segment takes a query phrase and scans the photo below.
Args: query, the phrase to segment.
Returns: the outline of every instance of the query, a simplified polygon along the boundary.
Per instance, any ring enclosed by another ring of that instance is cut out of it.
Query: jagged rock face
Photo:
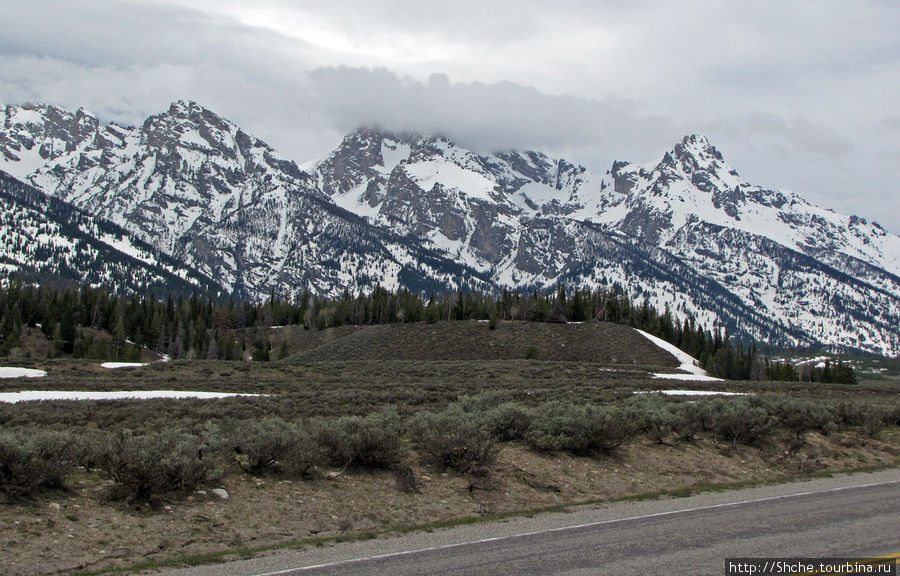
[[[320,294],[340,294],[345,287],[372,288],[378,283],[395,287],[401,275],[411,284],[447,283],[456,271],[452,265],[440,266],[455,272],[443,272],[430,265],[410,265],[419,258],[410,254],[419,248],[399,244],[387,249],[388,236],[373,234],[368,224],[332,205],[298,166],[243,130],[194,102],[174,102],[167,112],[149,117],[141,127],[101,126],[85,112],[70,116],[54,108],[43,125],[35,121],[13,132],[35,132],[37,142],[45,133],[54,134],[53,149],[67,151],[48,157],[44,163],[22,177],[40,189],[121,226],[170,256],[232,288],[238,296],[260,297],[273,291],[291,295],[307,287]],[[22,117],[15,109],[6,116]],[[34,119],[34,110],[25,115]],[[73,126],[92,127],[79,130]]]
[[[338,204],[352,212],[367,217],[372,223],[425,243],[428,247],[450,253],[484,271],[496,267],[515,250],[522,217],[538,214],[564,214],[570,210],[575,191],[583,187],[589,176],[584,168],[534,152],[512,153],[481,156],[459,147],[447,139],[412,135],[394,135],[380,130],[366,129],[347,136],[337,150],[316,165],[315,172],[319,188]]]
[[[873,223],[814,207],[795,194],[763,189],[742,181],[717,150],[701,136],[691,136],[684,139],[653,168],[616,162],[610,174],[621,196],[592,218],[607,230],[635,236],[659,246],[707,278],[715,280],[752,308],[764,311],[803,336],[798,339],[896,354],[900,336],[896,327],[900,324],[900,239]],[[617,209],[625,212],[613,220],[606,215]]]
[[[0,169],[18,178],[25,176],[47,163],[66,153],[91,143],[98,137],[99,121],[82,108],[73,114],[54,106],[37,104],[18,107],[0,107],[0,118],[2,122],[0,133]]]
[[[3,270],[15,270],[20,277],[53,284],[63,281],[105,286],[120,293],[138,292],[173,293],[189,294],[195,291],[217,297],[226,293],[224,288],[174,259],[168,258],[145,243],[136,240],[119,227],[73,208],[70,204],[50,197],[5,173],[0,171],[0,264]]]
[[[379,130],[361,130],[346,137],[339,148],[316,166],[315,171],[321,191],[332,196],[338,204],[352,212],[369,217],[371,222],[410,239],[425,239],[428,247],[440,249],[455,245],[472,253],[476,259],[488,262],[496,261],[510,229],[501,223],[509,212],[502,200],[502,194],[479,157],[440,138],[427,138],[411,135],[394,136]]]
[[[312,166],[309,173],[228,121],[192,102],[175,102],[166,113],[150,117],[140,128],[103,125],[83,110],[73,114],[48,106],[0,107],[0,168],[97,216],[114,221],[167,254],[244,295],[262,297],[271,292],[294,293],[305,286],[322,295],[381,286],[436,291],[471,285],[478,287],[553,288],[559,281],[591,286],[621,283],[633,296],[709,324],[717,322],[734,332],[780,344],[842,346],[894,355],[900,354],[900,238],[861,218],[843,216],[812,206],[796,195],[747,184],[703,136],[688,136],[654,164],[615,163],[605,176],[534,151],[478,155],[443,138],[365,129],[349,134],[335,151]]]

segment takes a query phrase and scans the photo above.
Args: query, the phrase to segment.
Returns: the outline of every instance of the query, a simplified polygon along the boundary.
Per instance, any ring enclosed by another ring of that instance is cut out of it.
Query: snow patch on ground
[[[718,391],[690,390],[683,390],[672,389],[668,390],[648,391],[636,391],[635,394],[658,394],[670,396],[741,396],[748,395],[745,393]]]
[[[134,367],[142,367],[148,365],[145,363],[117,362],[106,362],[101,364],[101,367],[109,369],[127,368]]]
[[[664,379],[686,381],[716,381],[720,382],[724,380],[722,379],[703,374],[665,373],[654,373],[652,375],[654,379]]]
[[[46,376],[47,372],[43,370],[32,369],[16,367],[0,367],[0,378],[14,378],[25,377],[29,378],[42,377]]]
[[[149,399],[168,398],[181,399],[185,398],[208,399],[214,399],[238,396],[258,396],[258,394],[226,393],[203,392],[199,391],[155,390],[149,391],[111,391],[105,392],[83,391],[28,391],[5,393],[0,393],[0,402],[7,403],[14,403],[30,401],[53,400],[107,400],[130,399]]]
[[[673,355],[680,363],[679,369],[687,373],[685,374],[673,374],[659,373],[653,374],[653,378],[659,378],[679,380],[702,381],[722,381],[722,379],[709,376],[706,371],[699,367],[697,360],[672,344],[641,330],[636,331],[659,347]]]

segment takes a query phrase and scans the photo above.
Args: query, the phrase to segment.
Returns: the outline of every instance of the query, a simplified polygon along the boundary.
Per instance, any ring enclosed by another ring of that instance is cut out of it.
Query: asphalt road
[[[313,547],[235,563],[165,572],[166,576],[207,576],[404,575],[470,575],[704,574],[727,575],[726,558],[753,557],[870,557],[900,553],[900,468],[871,474],[859,474],[783,485],[698,495],[687,498],[618,503],[581,508],[571,513],[550,515],[323,547]]]

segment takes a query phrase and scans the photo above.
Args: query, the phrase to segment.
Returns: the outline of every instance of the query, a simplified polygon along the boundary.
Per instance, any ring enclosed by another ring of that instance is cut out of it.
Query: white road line
[[[663,517],[693,512],[726,508],[750,504],[769,502],[813,495],[832,493],[863,488],[900,484],[900,480],[888,481],[833,488],[815,491],[810,491],[696,507],[600,521],[503,536],[491,537],[465,542],[420,548],[416,549],[330,562],[314,565],[304,566],[257,574],[251,576],[277,576],[323,568],[334,567],[390,558],[396,558],[428,552],[453,549],[473,545],[524,538],[542,534],[557,533],[630,521]]]

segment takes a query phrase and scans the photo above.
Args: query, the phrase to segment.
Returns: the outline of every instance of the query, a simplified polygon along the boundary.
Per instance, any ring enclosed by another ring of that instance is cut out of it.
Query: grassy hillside
[[[576,324],[561,324],[522,322],[500,322],[496,329],[490,329],[487,322],[468,321],[347,327],[312,332],[301,328],[284,328],[285,333],[273,335],[279,347],[283,341],[296,352],[286,359],[291,362],[401,360],[408,361],[505,360],[530,359],[569,362],[593,362],[611,365],[628,365],[677,367],[678,363],[671,355],[661,350],[629,327],[610,323],[596,322]]]

